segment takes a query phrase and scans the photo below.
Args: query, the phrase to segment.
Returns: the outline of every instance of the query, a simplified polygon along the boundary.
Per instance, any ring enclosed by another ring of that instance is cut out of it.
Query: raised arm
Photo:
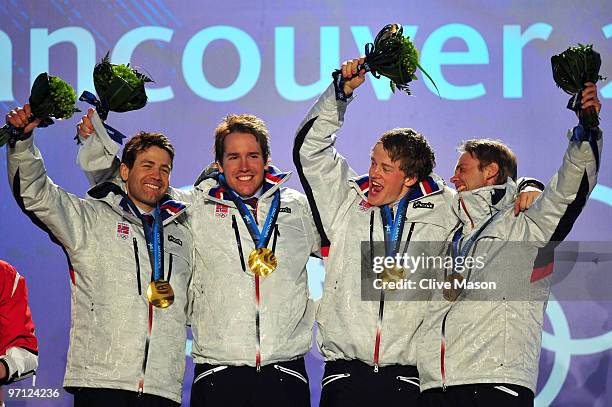
[[[9,182],[16,200],[21,209],[32,219],[35,224],[50,234],[52,238],[62,245],[67,250],[76,250],[86,244],[85,239],[87,229],[95,225],[97,215],[91,202],[84,201],[73,195],[68,193],[54,183],[48,178],[40,152],[33,142],[32,132],[38,123],[36,120],[28,125],[28,119],[31,115],[29,106],[25,105],[23,109],[16,109],[7,114],[7,121],[16,127],[24,128],[26,134],[31,134],[27,139],[17,142],[14,147],[7,148]]]
[[[352,90],[364,82],[363,73],[350,81],[353,86],[336,89],[335,85],[330,85],[319,98],[300,125],[296,135],[293,151],[293,159],[299,175],[302,185],[307,196],[316,222],[320,222],[324,230],[328,230],[340,206],[350,192],[351,188],[348,179],[356,175],[349,166],[345,158],[338,153],[334,146],[336,139],[336,132],[343,124],[345,111],[352,98]],[[347,61],[343,66],[343,71],[348,77],[354,68],[353,61]]]
[[[570,130],[568,134],[570,140],[560,168],[547,185],[542,194],[525,214],[531,224],[526,237],[530,240],[540,242],[561,241],[566,237],[583,208],[589,196],[596,184],[600,161],[600,154],[602,150],[602,133],[600,129],[585,129],[579,125]],[[582,105],[584,110],[593,106],[599,114],[601,105],[597,97],[597,88],[592,84],[588,84],[583,93]]]

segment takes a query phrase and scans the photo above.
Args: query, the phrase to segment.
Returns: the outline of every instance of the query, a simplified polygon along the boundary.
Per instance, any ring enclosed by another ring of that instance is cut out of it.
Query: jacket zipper
[[[260,334],[259,295],[260,297],[259,282],[259,276],[255,274],[254,278],[255,282],[255,306],[256,310],[255,314],[256,336],[256,353],[255,357],[256,371],[259,372],[261,371],[261,361],[260,342],[261,338]],[[246,272],[246,268],[244,260],[242,247],[241,240],[238,227],[236,220],[235,215],[232,215],[232,226],[234,230],[240,259],[243,272]],[[254,217],[257,222],[256,212]]]
[[[139,256],[137,240],[134,236],[133,238],[133,244],[134,252],[136,267],[137,287],[139,296],[142,295],[141,284],[140,271]]]
[[[472,230],[475,226],[474,222],[472,218],[467,210],[466,206],[464,202],[463,198],[459,198],[459,202],[460,204],[467,216],[470,221],[471,225]]]
[[[149,302],[148,311],[148,326],[147,335],[146,339],[145,344],[144,358],[141,371],[141,378],[139,382],[138,393],[139,397],[143,394],[144,390],[144,384],[147,364],[148,358],[148,354],[150,342],[150,338],[152,329],[153,317],[153,306]]]
[[[234,229],[236,241],[237,242],[238,252],[243,272],[246,272],[246,268],[244,260],[243,252],[242,247],[239,231],[235,215],[232,215],[232,228]]]
[[[172,272],[173,258],[173,254],[171,253],[169,253],[169,266],[167,278],[167,281],[170,282],[170,280]]]

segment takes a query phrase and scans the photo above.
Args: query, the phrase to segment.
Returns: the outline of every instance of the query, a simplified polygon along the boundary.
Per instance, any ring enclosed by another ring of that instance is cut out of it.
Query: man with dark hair
[[[8,123],[23,130],[25,137],[7,150],[9,181],[18,204],[30,219],[63,248],[69,262],[72,298],[72,319],[64,387],[73,394],[75,406],[175,406],[181,403],[185,358],[187,294],[192,274],[193,254],[190,232],[185,224],[185,204],[170,199],[167,194],[174,150],[167,138],[161,134],[141,133],[130,139],[125,148],[124,162],[119,165],[122,184],[104,183],[89,191],[90,199],[80,199],[57,186],[47,177],[40,152],[33,143],[31,134],[40,120],[29,121],[32,115],[28,104],[11,111],[6,118]]]
[[[428,306],[417,351],[418,369],[421,376],[422,406],[520,406],[533,406],[537,380],[544,314],[550,290],[552,267],[543,256],[567,236],[595,186],[599,168],[602,134],[600,129],[586,129],[579,125],[569,132],[570,141],[560,168],[528,211],[514,216],[512,197],[519,186],[515,183],[516,161],[511,150],[500,142],[488,140],[469,140],[459,150],[461,154],[452,179],[458,192],[452,207],[460,222],[451,239],[454,259],[482,258],[482,266],[460,271],[450,269],[444,276],[453,286],[451,290],[437,291]],[[595,85],[587,83],[582,93],[582,109],[594,108],[599,113],[601,107]],[[489,290],[469,289],[488,284]]]
[[[0,260],[0,398],[0,406],[3,406],[2,385],[21,380],[32,375],[38,365],[38,343],[34,331],[34,326],[29,307],[27,289],[24,277],[20,275],[14,267],[5,261]]]
[[[306,197],[294,190],[284,187],[291,173],[281,172],[270,164],[269,134],[264,122],[254,115],[227,115],[215,130],[215,163],[205,170],[196,182],[193,191],[171,190],[172,194],[193,203],[189,211],[189,223],[194,235],[196,265],[194,270],[191,324],[193,333],[193,357],[196,364],[191,396],[191,406],[310,406],[310,396],[304,358],[311,345],[314,320],[314,303],[309,298],[306,264],[311,253],[318,251],[319,242]],[[118,147],[111,142],[97,115],[91,110],[79,126],[81,136],[87,138],[79,153],[84,170],[97,170],[89,178],[99,182],[108,176]]]

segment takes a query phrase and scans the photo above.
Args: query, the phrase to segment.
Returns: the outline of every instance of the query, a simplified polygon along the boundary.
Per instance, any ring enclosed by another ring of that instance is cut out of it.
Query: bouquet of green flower
[[[96,92],[98,94],[99,100],[90,92],[84,91],[79,100],[84,101],[94,106],[98,114],[103,121],[106,120],[109,111],[118,112],[125,112],[139,109],[145,106],[147,102],[147,96],[145,90],[144,84],[148,82],[152,82],[152,79],[133,68],[128,65],[110,63],[108,52],[103,59],[94,67],[93,75],[93,79]],[[105,124],[110,136],[118,143],[122,143],[123,136],[120,132]]]
[[[80,110],[76,108],[76,94],[74,89],[67,83],[59,77],[50,75],[46,72],[38,75],[32,86],[29,101],[32,114],[30,121],[31,122],[37,119],[41,120],[39,127],[46,127],[54,123],[53,119],[60,120],[67,119]],[[0,129],[0,147],[8,142],[12,147],[16,141],[24,138],[23,130],[15,127],[9,124],[7,124]]]
[[[403,37],[403,28],[401,24],[388,24],[378,33],[373,43],[368,43],[365,47],[365,62],[357,68],[359,73],[363,69],[367,72],[371,72],[373,76],[378,79],[381,75],[390,79],[390,87],[394,93],[396,88],[405,92],[410,95],[409,83],[413,80],[417,80],[416,71],[418,68],[429,79],[437,90],[437,86],[431,77],[422,67],[419,63],[419,56],[416,48],[408,36]],[[342,72],[340,70],[336,70],[333,75],[336,81]]]
[[[597,114],[594,108],[582,110],[580,101],[582,91],[586,82],[596,83],[600,79],[606,80],[599,73],[601,65],[601,59],[600,54],[593,50],[592,44],[585,45],[579,44],[574,47],[570,47],[559,55],[555,55],[551,57],[551,62],[554,81],[561,89],[572,96],[568,103],[568,109],[577,112],[579,118],[580,124],[587,128],[594,128],[599,126],[599,120]]]

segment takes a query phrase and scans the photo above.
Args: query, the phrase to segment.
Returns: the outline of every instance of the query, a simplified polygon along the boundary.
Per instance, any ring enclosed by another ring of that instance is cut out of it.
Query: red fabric
[[[4,355],[9,347],[20,347],[38,354],[38,345],[37,340],[34,334],[34,324],[31,315],[28,303],[27,290],[24,277],[18,275],[14,267],[0,259],[0,355]],[[18,279],[16,288],[13,294],[13,289],[16,279]]]

